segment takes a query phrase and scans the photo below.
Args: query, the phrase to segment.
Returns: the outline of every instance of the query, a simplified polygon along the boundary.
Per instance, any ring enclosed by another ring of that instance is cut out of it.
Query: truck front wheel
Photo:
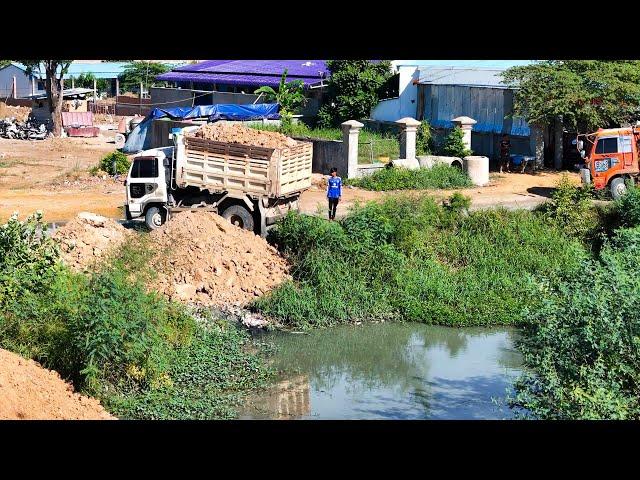
[[[152,230],[156,229],[162,225],[166,220],[166,215],[162,209],[155,206],[151,206],[147,211],[145,215],[145,222],[148,228]]]
[[[239,227],[250,231],[254,231],[254,221],[252,216],[250,212],[245,208],[239,205],[233,205],[225,209],[221,216],[226,219],[231,223]]]
[[[610,187],[611,195],[614,200],[617,200],[624,196],[627,192],[627,186],[625,182],[625,177],[615,177],[610,183]]]

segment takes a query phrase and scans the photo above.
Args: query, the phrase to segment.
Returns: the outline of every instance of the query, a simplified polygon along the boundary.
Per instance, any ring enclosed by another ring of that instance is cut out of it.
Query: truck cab
[[[174,147],[166,147],[144,151],[135,156],[129,170],[126,182],[126,201],[125,208],[126,218],[130,220],[135,218],[144,217],[147,224],[151,228],[156,228],[162,225],[168,217],[168,206],[171,171]]]
[[[626,127],[611,129],[600,129],[595,133],[583,135],[578,135],[576,145],[585,161],[585,168],[581,169],[581,180],[583,184],[593,183],[594,187],[598,190],[609,187],[613,198],[618,199],[626,193],[627,187],[626,181],[636,181],[639,172],[638,163],[638,140],[640,133],[635,127]]]

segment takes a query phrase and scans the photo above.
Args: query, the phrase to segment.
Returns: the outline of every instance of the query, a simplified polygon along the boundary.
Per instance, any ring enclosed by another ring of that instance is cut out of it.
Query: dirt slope
[[[208,305],[243,304],[272,289],[288,277],[287,264],[263,238],[233,225],[221,217],[210,212],[184,212],[175,216],[163,226],[150,234],[156,251],[166,253],[156,259],[159,276],[155,287],[169,298]]]
[[[68,420],[115,419],[100,404],[98,400],[74,393],[72,385],[63,381],[57,373],[43,368],[36,362],[25,359],[11,352],[0,349],[0,420],[13,419],[45,419],[49,420],[62,419]]]

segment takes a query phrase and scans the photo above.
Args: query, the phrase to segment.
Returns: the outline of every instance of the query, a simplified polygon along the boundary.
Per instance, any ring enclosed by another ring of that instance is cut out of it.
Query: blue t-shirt
[[[339,198],[341,195],[341,191],[342,181],[340,177],[336,176],[337,177],[330,176],[328,180],[327,197],[330,198]]]

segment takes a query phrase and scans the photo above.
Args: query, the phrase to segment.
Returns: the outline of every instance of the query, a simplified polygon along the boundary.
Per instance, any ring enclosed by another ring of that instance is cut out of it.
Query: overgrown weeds
[[[205,311],[194,312],[179,304],[168,302],[155,293],[146,291],[145,282],[153,273],[145,263],[150,252],[145,252],[143,240],[126,245],[88,275],[73,273],[59,262],[59,253],[54,243],[43,232],[44,226],[39,215],[22,223],[15,216],[0,229],[0,346],[41,362],[46,367],[56,370],[82,392],[99,398],[112,413],[125,418],[227,418],[234,415],[234,406],[245,394],[263,384],[271,373],[258,355],[244,351],[249,336],[225,321],[214,318]]]
[[[384,168],[370,175],[345,181],[345,184],[359,187],[368,190],[378,191],[405,190],[413,189],[420,190],[464,188],[472,186],[472,182],[466,173],[459,169],[448,165],[439,164],[429,168],[422,168],[413,170],[404,168]]]
[[[531,279],[534,275],[552,275],[555,271],[573,269],[586,254],[579,242],[567,238],[562,231],[531,212],[498,210],[462,214],[467,204],[458,198],[445,209],[428,197],[393,197],[381,203],[371,203],[357,207],[340,222],[328,222],[315,217],[290,213],[272,233],[270,239],[293,264],[293,280],[257,301],[255,308],[285,324],[299,329],[355,321],[384,319],[459,326],[520,323],[524,306],[537,305],[541,296]]]

